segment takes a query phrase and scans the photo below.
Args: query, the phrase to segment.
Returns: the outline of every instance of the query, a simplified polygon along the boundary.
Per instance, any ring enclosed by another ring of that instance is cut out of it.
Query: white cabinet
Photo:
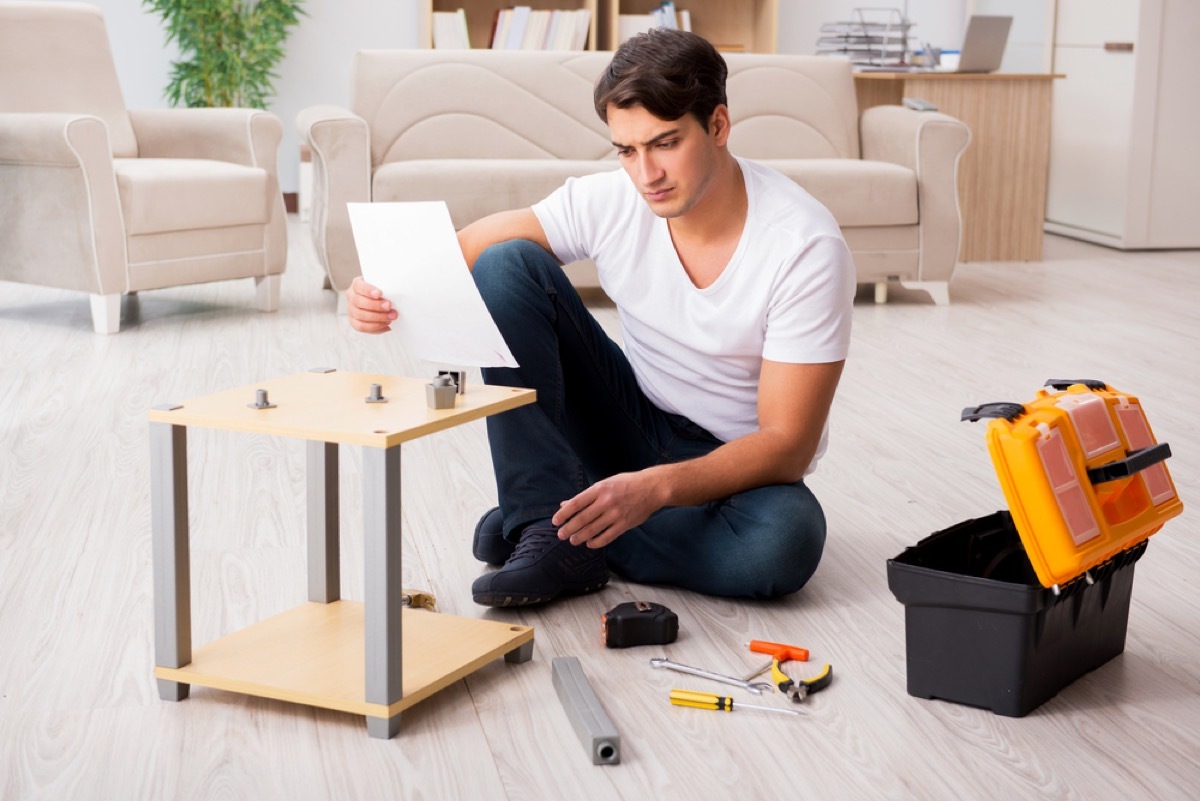
[[[1046,218],[1046,230],[1123,249],[1200,247],[1200,78],[1200,4],[1193,0],[1058,0],[1054,44],[1054,72],[1065,75],[1054,86]]]

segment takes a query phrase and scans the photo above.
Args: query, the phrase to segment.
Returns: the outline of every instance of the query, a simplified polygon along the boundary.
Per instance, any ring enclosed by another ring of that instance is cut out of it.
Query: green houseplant
[[[169,82],[164,95],[173,106],[202,107],[242,107],[265,108],[265,102],[273,93],[272,79],[278,77],[272,70],[284,56],[284,41],[303,13],[302,0],[143,0],[143,6],[155,12],[164,20],[168,43],[177,42],[182,59],[173,63]]]

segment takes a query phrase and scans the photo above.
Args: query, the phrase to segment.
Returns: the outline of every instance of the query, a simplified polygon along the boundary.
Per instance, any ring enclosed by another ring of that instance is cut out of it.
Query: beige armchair
[[[121,296],[143,290],[253,276],[257,290],[256,305],[265,312],[277,309],[280,277],[286,267],[286,223],[275,163],[283,128],[275,116],[248,108],[126,111],[101,13],[96,7],[78,3],[0,2],[0,280],[89,292],[94,328],[99,333],[115,333],[120,327]]]

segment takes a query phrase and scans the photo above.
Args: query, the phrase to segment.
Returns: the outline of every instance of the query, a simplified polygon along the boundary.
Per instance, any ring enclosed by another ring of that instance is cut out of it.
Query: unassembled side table
[[[426,403],[426,380],[351,373],[320,368],[311,371],[150,410],[156,678],[161,699],[183,701],[192,684],[364,715],[370,736],[388,739],[397,733],[402,711],[501,656],[513,663],[532,658],[533,628],[405,608],[401,580],[401,442],[534,402],[534,390],[478,385],[457,396],[453,409],[433,410]],[[192,651],[186,437],[188,425],[307,439],[308,528],[308,602]],[[340,600],[338,506],[338,444],[363,445],[365,601]],[[367,402],[371,384],[379,384],[386,402]],[[270,407],[256,408],[257,390],[266,390]]]

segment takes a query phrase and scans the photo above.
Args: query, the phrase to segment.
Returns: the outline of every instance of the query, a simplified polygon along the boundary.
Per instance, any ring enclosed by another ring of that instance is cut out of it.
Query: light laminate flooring
[[[829,537],[823,564],[809,587],[771,604],[720,599],[614,581],[603,592],[538,609],[496,612],[472,604],[468,585],[482,570],[468,549],[474,522],[496,500],[484,426],[480,421],[404,446],[403,584],[435,593],[442,613],[509,620],[536,627],[535,659],[519,666],[498,661],[405,712],[397,739],[370,740],[361,717],[198,688],[182,704],[159,701],[154,683],[147,408],[318,366],[422,376],[433,368],[410,360],[392,338],[355,335],[324,290],[303,225],[293,219],[280,312],[257,313],[250,280],[150,292],[126,303],[122,333],[95,336],[82,294],[0,283],[0,799],[710,799],[1193,799],[1200,784],[1200,547],[1191,508],[1156,535],[1137,569],[1125,652],[1021,720],[906,695],[904,609],[887,590],[885,562],[927,534],[1004,507],[980,426],[957,422],[962,407],[993,400],[1027,401],[1047,377],[1096,377],[1141,396],[1158,437],[1173,446],[1170,467],[1185,504],[1200,500],[1200,252],[1122,253],[1050,236],[1045,262],[961,265],[946,308],[897,289],[888,305],[856,304],[853,351],[834,405],[830,451],[810,481],[828,513]],[[304,446],[296,441],[193,429],[190,433],[193,639],[198,646],[305,600]],[[655,654],[727,673],[744,674],[760,660],[745,647],[752,637],[801,644],[835,667],[834,685],[809,700],[806,720],[739,710],[732,715],[670,706],[670,687],[720,688],[648,667]],[[591,766],[552,688],[550,661],[576,655],[623,738],[620,766]],[[601,612],[633,598],[662,602],[680,615],[680,640],[664,648],[605,650],[598,639]],[[362,598],[361,458],[357,448],[342,449],[342,594]],[[596,302],[595,313],[615,333],[614,309]]]

